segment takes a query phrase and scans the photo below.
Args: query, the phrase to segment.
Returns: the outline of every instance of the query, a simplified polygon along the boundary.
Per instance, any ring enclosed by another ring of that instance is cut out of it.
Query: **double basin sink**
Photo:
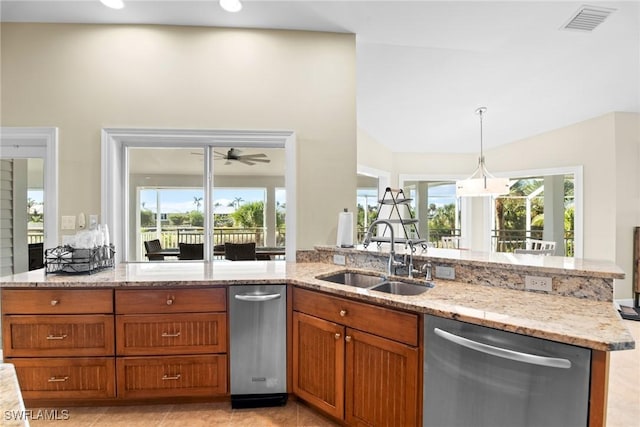
[[[385,293],[397,295],[404,295],[406,296],[422,294],[434,286],[432,283],[428,282],[420,284],[403,281],[388,279],[378,275],[359,272],[344,271],[325,276],[316,276],[317,279],[339,284],[352,286]]]

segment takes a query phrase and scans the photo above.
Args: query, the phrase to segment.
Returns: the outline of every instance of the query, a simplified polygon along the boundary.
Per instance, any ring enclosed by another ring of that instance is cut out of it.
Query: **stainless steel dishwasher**
[[[480,427],[587,426],[591,353],[589,349],[526,336],[444,318],[425,316],[425,339],[423,425],[441,427],[469,426]]]
[[[232,408],[241,408],[284,405],[287,401],[286,378],[286,285],[245,285],[229,287],[230,339],[230,385]]]

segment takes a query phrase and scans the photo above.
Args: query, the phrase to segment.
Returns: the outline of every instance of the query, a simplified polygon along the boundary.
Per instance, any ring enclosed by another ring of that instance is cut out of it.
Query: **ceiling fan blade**
[[[221,157],[221,158],[225,158],[226,156],[225,154],[215,151],[214,150],[214,154]]]
[[[252,162],[269,163],[270,161],[269,159],[251,158],[242,157],[243,160],[247,160]]]
[[[190,154],[195,155],[203,155],[203,153],[201,152],[190,152]]]
[[[255,164],[250,161],[244,159],[238,158],[237,161],[244,164],[251,166]]]
[[[229,160],[228,160],[223,164],[226,165],[230,165],[233,163]]]
[[[245,157],[266,157],[268,156],[264,153],[257,153],[255,154],[249,154],[242,156]]]

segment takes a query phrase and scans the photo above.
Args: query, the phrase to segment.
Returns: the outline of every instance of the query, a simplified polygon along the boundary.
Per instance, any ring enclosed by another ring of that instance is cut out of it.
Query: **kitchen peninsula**
[[[382,313],[383,319],[413,320],[414,328],[419,332],[422,316],[432,315],[589,349],[592,353],[589,425],[603,425],[607,383],[608,352],[634,348],[634,340],[622,323],[611,301],[613,279],[624,277],[616,265],[557,257],[505,256],[430,249],[428,254],[416,254],[415,261],[455,267],[455,280],[435,279],[433,288],[417,296],[400,296],[328,282],[320,278],[339,271],[384,271],[385,250],[344,249],[319,247],[314,251],[299,251],[297,264],[277,261],[136,263],[120,265],[90,276],[46,275],[40,270],[2,278],[3,345],[6,362],[15,363],[25,402],[67,402],[82,399],[100,404],[131,398],[153,401],[173,397],[228,397],[228,372],[226,316],[226,287],[231,285],[288,284],[289,297],[289,393],[294,392],[294,366],[301,355],[294,349],[292,315],[306,317],[317,307],[308,307],[300,298],[318,298],[326,303],[319,308],[345,303],[350,308],[339,315],[347,331],[367,331],[374,337],[402,342],[416,350],[407,358],[420,367],[424,343],[420,333],[405,337],[382,331],[368,331],[370,325],[348,316],[352,313]],[[203,382],[175,389],[164,382],[142,385],[146,390],[133,392],[135,376],[124,369],[124,362],[135,362],[136,358],[122,349],[120,319],[133,315],[153,317],[160,323],[169,321],[174,316],[184,322],[205,321],[217,339],[203,348],[188,342],[191,347],[177,351],[157,348],[149,359],[158,363],[168,356],[174,364],[184,363],[215,375],[200,376]],[[64,390],[74,382],[58,371],[65,365],[79,369],[95,369],[99,384],[92,391],[84,384],[73,390]],[[553,277],[553,293],[523,291],[519,289],[522,273]],[[354,409],[348,388],[338,393],[348,404],[329,410],[313,400],[313,405],[350,425]],[[56,324],[69,329],[46,331],[46,343],[29,348],[25,334]],[[420,420],[422,399],[418,384],[410,384],[416,395],[412,409]],[[95,342],[57,338],[77,332],[83,328]],[[126,302],[118,295],[136,289],[136,299]],[[146,310],[145,306],[156,302],[169,311]],[[346,265],[333,265],[333,255],[342,255]],[[36,384],[36,375],[43,376],[44,386]],[[47,372],[44,362],[50,363],[54,372]],[[306,401],[304,393],[296,393]]]

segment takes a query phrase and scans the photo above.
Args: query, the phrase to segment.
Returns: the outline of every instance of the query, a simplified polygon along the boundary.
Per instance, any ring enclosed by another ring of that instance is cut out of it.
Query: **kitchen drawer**
[[[41,357],[64,356],[114,356],[114,315],[62,315],[58,316],[48,315],[9,315],[4,317],[3,322],[4,355],[8,357]]]
[[[226,311],[226,288],[208,288],[206,289],[159,289],[137,290],[115,290],[116,314],[166,313],[209,312]]]
[[[113,313],[113,291],[109,289],[50,289],[8,290],[4,289],[2,293],[2,314],[78,314]]]
[[[226,333],[227,329],[226,313],[189,313],[185,314],[171,314],[155,315],[151,314],[133,315],[116,315],[117,341],[116,346],[118,355],[181,354],[210,353],[221,353],[226,352],[227,342]]]
[[[184,396],[202,396],[223,395],[227,393],[227,355],[201,355],[200,356],[158,357],[129,357],[117,358],[118,396],[122,398],[177,397]]]
[[[28,399],[57,399],[61,398],[77,400],[85,398],[106,398],[115,397],[115,358],[39,358],[7,359],[6,362],[14,364],[17,374],[23,398]]]
[[[293,309],[298,311],[367,332],[414,346],[418,346],[418,315],[387,308],[366,303],[363,303],[295,287],[293,291]]]

